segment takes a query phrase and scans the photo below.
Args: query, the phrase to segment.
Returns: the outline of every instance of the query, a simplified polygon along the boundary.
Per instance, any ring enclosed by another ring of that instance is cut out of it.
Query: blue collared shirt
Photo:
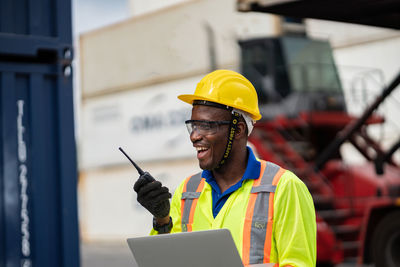
[[[213,214],[214,218],[215,218],[229,197],[231,193],[232,193],[241,187],[245,179],[256,179],[260,176],[261,164],[256,158],[251,148],[247,146],[248,155],[248,159],[246,169],[244,174],[240,181],[233,185],[224,192],[222,194],[218,185],[213,176],[212,172],[207,170],[203,170],[202,177],[205,178],[207,183],[211,186],[212,190],[212,206]]]

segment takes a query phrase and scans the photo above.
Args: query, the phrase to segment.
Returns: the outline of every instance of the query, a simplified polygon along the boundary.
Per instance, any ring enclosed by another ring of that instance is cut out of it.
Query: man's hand
[[[161,182],[157,181],[150,181],[143,175],[141,175],[134,185],[134,189],[137,193],[137,199],[140,204],[144,207],[151,213],[152,213],[155,218],[163,218],[169,215],[170,207],[169,198],[171,198],[171,194],[169,193],[169,189],[161,184]]]

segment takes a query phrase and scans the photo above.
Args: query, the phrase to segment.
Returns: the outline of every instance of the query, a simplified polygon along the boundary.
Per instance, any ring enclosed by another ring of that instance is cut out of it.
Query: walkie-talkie
[[[156,180],[151,176],[152,175],[148,172],[146,172],[141,169],[126,153],[120,146],[119,149],[122,153],[123,153],[136,169],[138,172],[140,176],[144,177],[148,182],[152,182]]]
[[[170,206],[168,198],[158,202],[154,202],[147,200],[146,202],[142,202],[138,199],[139,202],[154,215],[154,217],[158,218],[162,218],[168,215],[169,214]],[[141,169],[125,152],[120,146],[119,149],[128,159],[137,170],[140,176],[139,180],[140,179],[144,179],[148,181],[148,183],[152,183],[156,180],[151,176],[149,172],[146,172]],[[163,191],[163,188],[161,188],[161,183],[159,183],[159,189]],[[171,197],[171,193],[167,193],[169,194],[169,198]],[[167,191],[163,193],[165,193],[169,191],[166,187]]]

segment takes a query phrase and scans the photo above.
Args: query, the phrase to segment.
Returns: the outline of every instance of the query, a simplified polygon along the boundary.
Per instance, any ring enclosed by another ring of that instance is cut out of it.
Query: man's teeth
[[[203,147],[196,147],[196,149],[198,152],[207,150],[207,148]]]

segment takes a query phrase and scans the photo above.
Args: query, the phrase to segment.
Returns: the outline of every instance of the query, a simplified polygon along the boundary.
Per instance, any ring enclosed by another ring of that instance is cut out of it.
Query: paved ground
[[[125,243],[82,243],[81,246],[81,267],[131,267],[135,266],[134,261],[127,244]],[[341,264],[335,267],[354,267],[357,265],[351,264]],[[372,265],[367,267],[373,267]]]
[[[134,266],[134,261],[129,249],[128,245],[125,243],[85,243],[81,245],[81,267],[130,267]]]

